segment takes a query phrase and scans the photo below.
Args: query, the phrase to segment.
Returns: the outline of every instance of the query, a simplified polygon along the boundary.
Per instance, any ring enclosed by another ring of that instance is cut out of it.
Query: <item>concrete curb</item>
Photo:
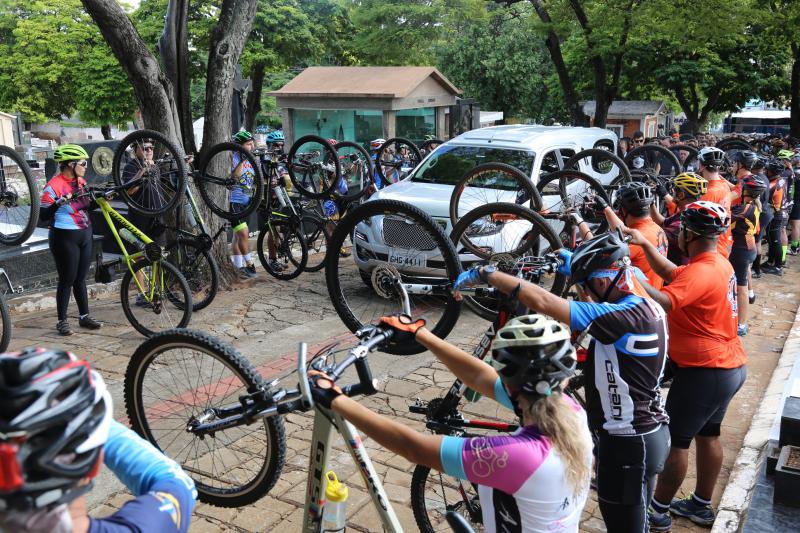
[[[8,306],[12,314],[17,314],[32,313],[56,308],[56,302],[55,289],[51,290],[21,295],[7,300]],[[121,280],[118,279],[108,284],[95,283],[87,286],[87,292],[90,300],[97,300],[108,297],[115,294],[119,295]]]
[[[783,402],[783,394],[786,383],[792,373],[796,355],[800,350],[800,309],[798,309],[791,329],[788,334],[779,359],[760,404],[734,463],[730,476],[719,505],[716,519],[711,531],[713,533],[732,533],[739,530],[744,514],[749,506],[761,463],[762,454],[766,453],[766,446],[770,438],[770,433],[775,417]]]

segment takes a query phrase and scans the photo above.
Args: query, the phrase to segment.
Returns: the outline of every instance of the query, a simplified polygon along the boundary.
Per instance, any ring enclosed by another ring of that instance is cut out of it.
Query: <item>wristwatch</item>
[[[489,264],[482,267],[479,271],[479,277],[483,283],[488,283],[488,277],[493,273],[497,272],[497,266],[494,264]]]

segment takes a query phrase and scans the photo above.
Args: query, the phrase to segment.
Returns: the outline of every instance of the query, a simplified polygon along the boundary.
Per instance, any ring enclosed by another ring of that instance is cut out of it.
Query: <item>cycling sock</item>
[[[694,504],[701,507],[708,506],[712,503],[711,502],[710,499],[705,499],[700,497],[695,494],[692,494],[692,498],[691,498]]]
[[[651,501],[651,508],[659,515],[663,515],[669,511],[670,503],[664,504],[658,501],[654,496]]]
[[[253,253],[251,252],[249,252],[245,257],[244,255],[247,265],[253,265],[254,263]]]
[[[755,295],[754,290],[750,289],[748,292],[748,297],[752,299],[754,296]]]
[[[792,240],[791,243],[791,247],[794,249],[798,249],[796,248],[800,247],[800,241],[796,240]]]
[[[240,255],[233,255],[231,256],[233,264],[237,268],[241,268],[243,265],[243,257]]]
[[[783,245],[781,248],[781,262],[785,262],[786,257],[788,249],[788,245]]]

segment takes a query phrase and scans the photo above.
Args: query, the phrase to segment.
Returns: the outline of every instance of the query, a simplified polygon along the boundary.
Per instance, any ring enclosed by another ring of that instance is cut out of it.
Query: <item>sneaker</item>
[[[346,258],[350,256],[352,254],[344,248],[341,248],[339,252],[339,257],[342,258]]]
[[[135,306],[140,307],[149,307],[151,304],[146,300],[142,294],[137,294],[135,301]]]
[[[766,266],[762,266],[762,272],[768,274],[776,275],[777,276],[781,276],[783,275],[781,267],[777,267],[770,265],[764,265]]]
[[[670,511],[674,514],[684,517],[699,525],[709,527],[713,525],[715,518],[714,512],[710,505],[698,505],[691,496],[685,499],[673,499],[670,505]],[[650,531],[653,531],[652,526]]]
[[[669,513],[659,514],[655,513],[651,508],[648,512],[649,532],[671,532],[672,520]]]
[[[88,315],[79,319],[79,326],[85,328],[93,330],[99,329],[102,327],[102,323],[98,322],[90,316]]]
[[[247,268],[248,267],[240,267],[238,270],[240,274],[243,278],[251,279],[257,276],[255,273],[251,273]]]
[[[753,270],[751,276],[754,279],[760,279],[761,277],[761,272],[759,271]]]
[[[748,332],[748,326],[745,324],[738,324],[737,329],[737,335],[740,336],[746,336]]]
[[[274,272],[281,272],[285,269],[284,266],[275,259],[274,259],[270,261],[269,265],[269,269]]]
[[[59,334],[63,336],[69,336],[73,334],[73,332],[67,320],[62,320],[57,323],[56,328]]]
[[[756,295],[754,292],[753,294],[748,296],[748,300],[749,304],[754,304],[756,300]]]
[[[252,274],[254,275],[258,274],[256,272],[255,264],[253,263],[249,263],[251,264],[248,264],[244,267],[243,268]]]

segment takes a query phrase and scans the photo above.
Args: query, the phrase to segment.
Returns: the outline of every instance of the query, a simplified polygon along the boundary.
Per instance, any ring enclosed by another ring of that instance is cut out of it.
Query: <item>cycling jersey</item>
[[[756,250],[756,236],[759,232],[759,221],[761,212],[754,201],[748,204],[738,204],[732,208],[732,219],[731,228],[733,240],[733,248],[739,249]]]
[[[642,435],[655,430],[668,421],[660,391],[660,381],[665,364],[668,339],[665,312],[652,300],[631,293],[614,303],[570,302],[570,328],[579,331],[587,330],[592,337],[584,373],[589,423],[594,430],[602,429],[612,435]]]
[[[668,244],[665,232],[649,217],[630,224],[630,228],[639,230],[648,241],[653,244],[662,256],[667,256]],[[638,245],[629,245],[630,253],[630,257],[632,264],[642,270],[647,279],[648,283],[655,288],[660,290],[663,286],[664,282],[655,272],[650,265],[642,247]]]
[[[58,198],[63,196],[82,192],[87,182],[82,178],[73,181],[60,173],[49,180],[42,193],[40,200],[40,206],[46,210],[55,209],[53,222],[50,227],[60,229],[67,229],[71,230],[87,228],[91,226],[88,210],[89,202],[84,200],[74,200],[58,207],[54,205]]]
[[[188,531],[197,493],[193,482],[176,463],[155,449],[152,445],[118,422],[112,421],[107,441],[104,447],[104,463],[136,497],[128,502],[118,511],[106,518],[90,518],[89,533],[128,533],[135,531],[166,533]]]
[[[776,176],[770,179],[770,185],[769,189],[770,193],[770,205],[771,203],[776,218],[784,218],[787,216],[792,204],[791,200],[788,194],[788,183],[786,179],[781,176]]]
[[[487,533],[502,532],[577,532],[582,511],[588,495],[589,478],[576,496],[565,478],[566,465],[547,437],[535,426],[524,426],[512,435],[497,435],[466,438],[445,436],[440,447],[440,456],[444,472],[449,475],[470,481],[478,485],[484,529]],[[499,403],[513,410],[513,405],[499,378],[495,386],[495,396]],[[584,423],[580,438],[584,439],[588,452],[585,460],[588,468],[591,464],[591,437]],[[584,418],[584,411],[567,396],[562,397],[574,407],[577,416]]]
[[[703,195],[700,199],[704,201],[708,201],[719,204],[730,214],[731,210],[731,188],[727,180],[721,179],[716,180],[708,180],[707,193]],[[725,233],[718,238],[717,247],[718,252],[725,258],[729,257],[732,241],[730,227]]]
[[[252,200],[252,191],[254,187],[256,173],[248,159],[242,157],[239,153],[234,152],[232,159],[232,172],[238,167],[241,172],[234,187],[231,191],[230,198],[230,202],[247,205]]]
[[[691,258],[687,266],[680,266],[673,270],[672,281],[662,291],[671,300],[672,308],[667,317],[669,328],[669,358],[681,367],[695,366],[700,367],[735,368],[746,363],[746,356],[737,333],[737,316],[736,283],[733,268],[726,258],[715,252],[704,252]]]

